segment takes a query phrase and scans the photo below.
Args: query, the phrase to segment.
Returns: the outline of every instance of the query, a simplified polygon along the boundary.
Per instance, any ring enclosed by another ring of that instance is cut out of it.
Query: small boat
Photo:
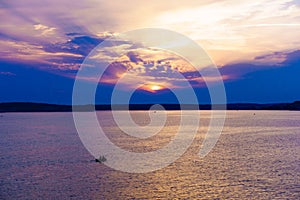
[[[96,157],[95,160],[97,162],[102,163],[108,160],[104,157],[106,156],[101,156],[97,159]]]

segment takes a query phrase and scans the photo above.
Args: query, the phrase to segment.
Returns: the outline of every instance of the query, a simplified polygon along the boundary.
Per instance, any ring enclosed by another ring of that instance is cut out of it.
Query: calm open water
[[[94,162],[93,158],[83,146],[76,132],[71,113],[0,113],[0,199],[174,199],[178,198],[191,199],[300,199],[300,112],[282,111],[228,111],[224,130],[215,148],[203,159],[198,158],[197,154],[206,131],[210,115],[208,111],[201,111],[201,124],[196,138],[186,153],[175,162],[160,170],[144,174],[135,174],[116,171],[102,164]],[[110,112],[101,111],[97,114],[109,138],[120,147],[139,152],[155,150],[167,144],[178,129],[177,125],[180,119],[180,111],[168,111],[168,117],[167,126],[158,134],[146,140],[139,140],[122,133],[112,121]],[[148,121],[147,112],[141,111],[132,111],[132,116],[140,125]]]

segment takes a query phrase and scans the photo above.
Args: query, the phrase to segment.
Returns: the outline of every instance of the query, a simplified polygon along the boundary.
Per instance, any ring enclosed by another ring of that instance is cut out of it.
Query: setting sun
[[[156,85],[152,85],[151,84],[150,89],[154,91],[161,90],[162,88],[162,86]]]
[[[166,87],[160,86],[162,85],[152,84],[148,84],[143,86],[139,89],[141,89],[151,92],[155,92],[163,89]]]

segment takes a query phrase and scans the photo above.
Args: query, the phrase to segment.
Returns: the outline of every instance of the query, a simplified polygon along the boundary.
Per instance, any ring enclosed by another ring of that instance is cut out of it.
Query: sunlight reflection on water
[[[196,138],[186,153],[174,163],[165,168],[154,172],[143,174],[133,174],[116,171],[93,161],[93,157],[87,152],[81,143],[74,127],[71,113],[4,113],[0,121],[0,199],[13,199],[18,198],[27,199],[45,198],[104,199],[118,199],[177,198],[208,199],[215,198],[226,199],[230,198],[245,199],[298,199],[300,194],[300,112],[280,111],[229,111],[223,133],[214,149],[202,160],[197,155],[209,121],[209,111],[201,111],[201,120],[199,130]],[[99,118],[111,141],[123,148],[136,152],[146,152],[155,150],[167,144],[175,134],[180,117],[177,111],[168,111],[168,118],[166,127],[161,132],[154,136],[143,140],[121,133],[112,121],[110,112],[97,112]],[[133,120],[140,124],[147,124],[147,118],[143,111],[132,111]]]

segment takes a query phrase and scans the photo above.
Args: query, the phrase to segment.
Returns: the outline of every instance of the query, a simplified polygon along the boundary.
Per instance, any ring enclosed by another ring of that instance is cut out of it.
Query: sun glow
[[[154,84],[150,84],[146,85],[145,84],[142,88],[141,86],[141,89],[151,92],[156,92],[160,90],[164,89],[164,87],[160,85]]]
[[[151,84],[150,89],[154,91],[161,90],[162,88],[162,86],[156,85],[152,85]]]

